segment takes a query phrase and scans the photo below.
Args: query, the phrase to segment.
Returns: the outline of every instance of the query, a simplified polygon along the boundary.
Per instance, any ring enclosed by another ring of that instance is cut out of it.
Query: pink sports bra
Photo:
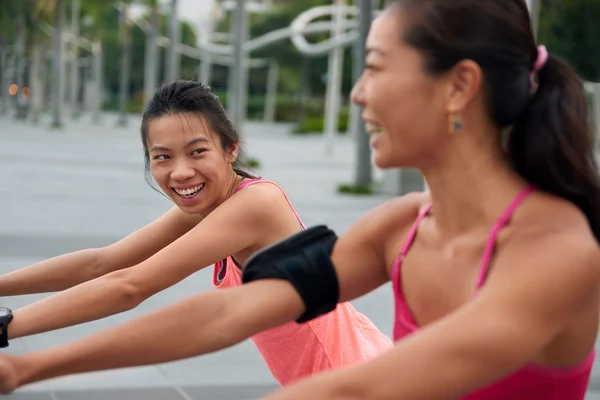
[[[493,384],[464,397],[463,400],[584,400],[595,356],[594,350],[588,358],[575,367],[559,369],[530,364],[520,370]],[[402,262],[409,250],[416,236],[419,225],[423,218],[429,213],[431,206],[427,206],[418,216],[398,257],[392,269],[392,282],[395,300],[395,311],[394,340],[397,341],[419,329],[410,309],[406,302],[402,291],[401,272]],[[476,291],[484,284],[492,258],[498,232],[508,223],[516,208],[536,189],[529,187],[520,192],[496,222],[487,240],[481,261],[480,270],[476,286]]]

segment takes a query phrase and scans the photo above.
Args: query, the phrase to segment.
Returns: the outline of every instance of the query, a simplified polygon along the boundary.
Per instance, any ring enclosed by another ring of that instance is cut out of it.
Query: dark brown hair
[[[527,181],[543,190],[571,201],[584,213],[596,237],[600,242],[600,182],[593,149],[593,137],[582,82],[572,68],[558,56],[550,54],[548,60],[537,74],[537,91],[531,88],[530,77],[539,52],[533,35],[527,6],[523,0],[398,0],[390,2],[390,6],[402,11],[402,19],[409,23],[402,35],[403,40],[421,52],[424,57],[426,71],[433,75],[439,75],[449,70],[462,60],[469,59],[478,63],[484,74],[484,82],[488,109],[491,117],[500,127],[509,129],[506,154],[516,171]]]

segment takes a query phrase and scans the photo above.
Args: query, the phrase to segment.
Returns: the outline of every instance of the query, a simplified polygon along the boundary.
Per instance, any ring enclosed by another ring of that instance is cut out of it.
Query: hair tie
[[[549,53],[544,45],[540,45],[537,49],[537,54],[538,52],[537,58],[534,64],[533,69],[530,75],[531,86],[533,90],[536,88],[536,84],[534,78],[537,73],[544,67],[548,59]]]

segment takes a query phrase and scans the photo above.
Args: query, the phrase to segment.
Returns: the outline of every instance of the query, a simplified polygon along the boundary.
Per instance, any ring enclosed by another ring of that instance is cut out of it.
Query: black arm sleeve
[[[295,234],[256,253],[248,259],[243,269],[242,280],[244,284],[259,279],[284,279],[289,281],[295,288],[304,302],[306,309],[302,316],[296,321],[300,323],[308,321],[334,310],[339,300],[339,287],[337,275],[330,258],[331,253],[337,238],[335,232],[325,226],[319,225]]]

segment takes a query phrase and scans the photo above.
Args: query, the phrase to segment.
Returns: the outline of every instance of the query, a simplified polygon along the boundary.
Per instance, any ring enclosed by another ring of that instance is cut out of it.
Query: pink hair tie
[[[541,45],[537,47],[538,53],[536,61],[535,61],[533,69],[530,76],[532,90],[536,88],[536,84],[534,80],[535,75],[543,68],[547,61],[549,55],[545,45]]]

